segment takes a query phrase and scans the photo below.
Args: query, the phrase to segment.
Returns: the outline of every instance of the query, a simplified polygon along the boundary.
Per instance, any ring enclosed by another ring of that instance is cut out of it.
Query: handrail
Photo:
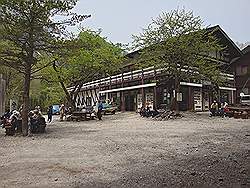
[[[123,79],[128,80],[129,78],[134,79],[134,78],[138,78],[143,75],[146,78],[151,75],[156,73],[156,75],[158,75],[162,73],[162,71],[166,70],[166,68],[161,68],[154,70],[154,66],[143,69],[140,69],[123,73],[124,74],[119,74],[103,78],[89,82],[88,82],[84,84],[83,85],[81,89],[90,87],[94,86],[98,86],[102,84],[111,83],[109,82],[113,83]],[[221,73],[221,75],[225,76],[230,80],[234,78],[234,75],[226,73]],[[68,90],[74,89],[73,88],[73,87],[68,88]],[[183,71],[188,71],[185,69],[180,69]]]

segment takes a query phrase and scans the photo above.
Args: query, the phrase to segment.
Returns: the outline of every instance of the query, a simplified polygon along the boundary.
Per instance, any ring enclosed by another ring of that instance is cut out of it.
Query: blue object
[[[60,112],[60,105],[52,105],[53,109],[52,107],[52,114],[54,115],[55,114],[59,114]]]

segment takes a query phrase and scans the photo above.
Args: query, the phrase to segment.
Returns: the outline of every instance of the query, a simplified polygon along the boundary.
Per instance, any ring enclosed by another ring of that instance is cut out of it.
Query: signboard
[[[194,92],[194,110],[197,111],[202,111],[202,92],[198,90],[197,90],[195,91]]]
[[[182,93],[177,93],[177,101],[180,102],[184,99],[183,98]]]
[[[153,104],[154,98],[153,93],[147,93],[146,96],[146,105],[150,107],[152,110],[153,108]]]
[[[137,94],[137,109],[140,110],[142,106],[142,94]]]

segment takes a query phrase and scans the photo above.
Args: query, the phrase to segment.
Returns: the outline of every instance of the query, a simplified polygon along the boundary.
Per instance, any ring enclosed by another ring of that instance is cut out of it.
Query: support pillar
[[[192,91],[192,87],[189,86],[188,89],[188,110],[190,111],[194,110],[193,99]]]
[[[142,98],[142,108],[145,107],[145,92],[144,88],[141,88]],[[143,86],[144,82],[144,73],[142,68],[142,78],[141,83]]]
[[[154,90],[154,98],[153,105],[154,109],[157,109],[157,89],[155,85]]]
[[[234,104],[234,91],[231,91],[231,96],[232,94],[231,98],[232,96],[231,101],[232,99],[231,103]]]
[[[121,91],[121,111],[124,112],[125,112],[125,98],[124,93],[125,92]]]
[[[153,108],[156,109],[157,109],[157,86],[155,86],[154,89],[154,95]],[[154,79],[156,83],[157,81],[156,74],[157,76],[156,71],[155,67],[154,66]]]

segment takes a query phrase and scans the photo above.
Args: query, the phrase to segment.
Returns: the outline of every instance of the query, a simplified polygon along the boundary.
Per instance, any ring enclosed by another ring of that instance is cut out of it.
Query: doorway
[[[135,95],[126,95],[125,98],[125,111],[135,111]]]

